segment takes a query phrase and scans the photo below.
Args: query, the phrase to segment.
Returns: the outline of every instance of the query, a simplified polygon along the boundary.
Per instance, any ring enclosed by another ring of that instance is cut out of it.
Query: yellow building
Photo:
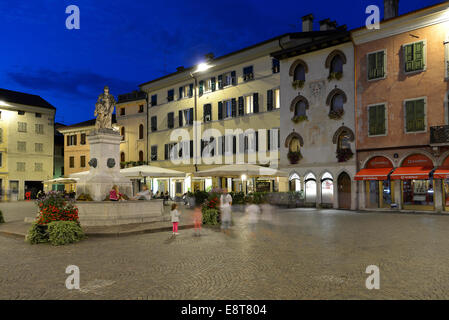
[[[124,167],[132,165],[139,165],[146,164],[148,161],[147,143],[148,139],[147,130],[147,125],[148,121],[147,116],[147,96],[145,92],[140,91],[136,91],[128,94],[119,95],[116,110],[117,123],[122,137],[122,142],[120,146],[120,156],[121,166]]]
[[[286,34],[215,59],[210,53],[202,64],[186,69],[180,66],[176,72],[140,85],[140,89],[148,94],[148,139],[150,164],[191,173],[209,169],[226,164],[243,163],[276,166],[279,160],[280,90],[279,62],[271,57],[270,53],[281,49],[281,45],[295,43],[294,34]],[[242,181],[238,178],[208,179],[197,179],[191,176],[184,181],[174,181],[170,188],[177,195],[189,191],[208,189],[212,187],[225,187],[234,191],[243,191]],[[279,190],[279,181],[274,179],[266,181],[250,181],[248,192],[256,190]],[[175,161],[170,156],[172,151],[182,158]],[[167,183],[159,184],[156,189],[167,189]],[[174,147],[179,140],[183,141],[182,146]]]
[[[56,109],[50,104],[39,96],[2,89],[0,89],[0,182],[2,199],[15,200],[25,199],[25,192],[29,192],[34,198],[38,191],[43,189],[42,182],[53,177],[54,130],[54,120]]]
[[[95,119],[90,120],[75,124],[62,127],[57,130],[64,135],[64,174],[67,178],[71,174],[90,170],[89,169],[90,149],[87,137],[91,131],[95,129]],[[112,122],[116,123],[115,115],[113,115]]]

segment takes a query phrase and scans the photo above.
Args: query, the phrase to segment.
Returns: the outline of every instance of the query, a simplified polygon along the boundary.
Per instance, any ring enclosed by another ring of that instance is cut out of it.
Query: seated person
[[[120,193],[117,185],[114,185],[111,191],[110,192],[109,199],[112,201],[125,201],[124,195]]]
[[[148,189],[147,185],[144,185],[142,191],[136,194],[136,196],[132,199],[135,200],[151,200],[151,194],[149,190]]]

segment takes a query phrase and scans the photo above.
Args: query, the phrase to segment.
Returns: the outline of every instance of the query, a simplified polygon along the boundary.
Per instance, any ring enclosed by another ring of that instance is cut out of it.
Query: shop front
[[[435,181],[436,180],[438,179],[442,181],[442,183],[443,207],[444,211],[449,211],[449,157],[447,157],[443,163],[441,167],[440,167],[435,171],[433,176]]]
[[[355,179],[357,181],[363,181],[365,189],[365,208],[389,208],[394,200],[394,185],[392,184],[390,175],[393,170],[393,164],[387,157],[378,156],[369,160],[363,169],[356,174]]]
[[[432,160],[424,155],[416,154],[408,157],[403,161],[402,165],[391,174],[391,179],[400,181],[402,208],[408,210],[420,210],[431,211],[435,210],[434,189],[434,179],[433,174],[434,168]]]

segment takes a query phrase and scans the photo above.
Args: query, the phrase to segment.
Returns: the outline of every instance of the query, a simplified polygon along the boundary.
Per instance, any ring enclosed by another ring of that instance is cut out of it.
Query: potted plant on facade
[[[306,80],[294,80],[292,83],[293,90],[294,89],[300,89],[304,87],[305,81]]]
[[[302,122],[304,121],[308,121],[308,117],[305,115],[299,115],[301,116],[295,115],[292,119],[293,122],[297,124]]]
[[[343,109],[337,110],[333,110],[331,109],[328,115],[330,119],[334,120],[338,120],[341,119],[344,114],[344,110]]]
[[[337,150],[337,156],[338,162],[345,162],[352,158],[353,157],[353,153],[351,149],[347,148],[341,148]]]
[[[332,79],[338,80],[342,79],[343,75],[343,73],[341,72],[331,72],[328,77],[328,81],[334,80]]]
[[[289,154],[288,152],[287,156],[291,164],[296,164],[303,158],[301,152],[299,151],[289,151]]]

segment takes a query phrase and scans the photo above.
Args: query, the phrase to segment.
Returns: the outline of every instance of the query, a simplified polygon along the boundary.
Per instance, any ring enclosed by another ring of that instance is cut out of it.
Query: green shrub
[[[6,223],[5,222],[2,211],[0,209],[0,224],[2,223]]]
[[[34,244],[45,243],[49,242],[49,236],[47,230],[47,226],[45,225],[40,225],[36,222],[32,224],[32,225],[28,232],[27,236],[26,236],[25,240],[31,244]]]
[[[49,242],[53,245],[63,245],[71,243],[77,242],[85,238],[85,235],[79,223],[71,221],[56,221],[48,224],[48,228]]]
[[[92,197],[88,194],[81,194],[77,199],[77,201],[93,201]]]
[[[260,204],[264,202],[267,196],[267,193],[265,192],[253,192],[255,193],[248,194],[246,197],[246,202],[248,202],[256,204]]]
[[[244,192],[230,192],[230,194],[232,198],[232,203],[235,204],[245,204],[245,196]]]
[[[206,200],[207,200],[209,196],[208,192],[196,190],[194,194],[195,199],[195,203],[198,205],[200,205],[204,204]]]
[[[218,220],[219,212],[217,209],[213,209],[203,208],[202,212],[203,220],[203,224],[206,225],[216,225],[218,224]]]

